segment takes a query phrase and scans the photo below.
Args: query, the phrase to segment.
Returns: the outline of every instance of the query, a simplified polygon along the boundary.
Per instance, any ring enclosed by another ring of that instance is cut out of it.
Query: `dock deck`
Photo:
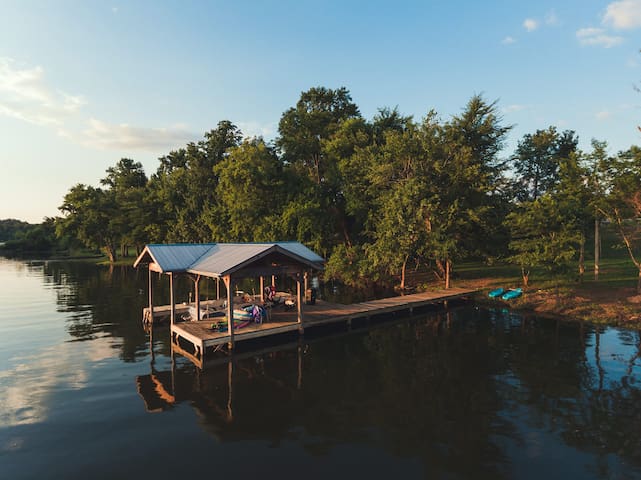
[[[411,312],[416,308],[468,296],[477,291],[471,289],[452,288],[445,290],[439,290],[346,305],[332,303],[318,300],[315,305],[304,305],[304,322],[300,325],[296,320],[296,312],[275,308],[270,312],[269,321],[261,324],[251,324],[244,328],[234,331],[234,342],[276,335],[288,332],[298,331],[319,326],[344,322],[349,325],[354,319],[371,317],[377,315],[406,310]],[[171,336],[172,344],[179,352],[198,364],[202,364],[206,349],[212,347],[217,349],[230,342],[230,336],[227,331],[221,332],[210,329],[215,320],[176,322],[171,325]],[[190,353],[179,345],[181,339],[192,345],[194,352]]]

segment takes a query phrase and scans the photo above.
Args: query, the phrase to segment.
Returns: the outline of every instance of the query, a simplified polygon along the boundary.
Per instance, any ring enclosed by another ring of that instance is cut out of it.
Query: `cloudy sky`
[[[4,0],[0,5],[0,217],[39,222],[46,216],[56,216],[64,195],[74,183],[97,184],[107,168],[125,156],[142,162],[148,174],[155,172],[158,156],[199,138],[224,118],[235,122],[247,134],[274,138],[281,113],[296,102],[301,92],[313,86],[347,87],[366,118],[371,118],[380,107],[390,106],[419,119],[434,107],[446,119],[458,113],[472,95],[480,92],[489,100],[498,100],[505,123],[515,125],[505,155],[509,155],[521,135],[552,125],[577,132],[585,149],[592,138],[609,141],[613,152],[641,143],[641,94],[633,88],[641,82],[641,0],[495,1],[304,1],[102,1]]]

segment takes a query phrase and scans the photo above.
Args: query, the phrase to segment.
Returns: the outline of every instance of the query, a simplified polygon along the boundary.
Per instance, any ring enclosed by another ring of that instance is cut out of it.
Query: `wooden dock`
[[[412,313],[415,308],[446,302],[473,294],[477,290],[456,288],[426,292],[346,305],[332,303],[319,300],[313,305],[304,305],[304,320],[302,324],[297,322],[297,315],[295,311],[287,311],[280,307],[274,308],[269,315],[270,320],[261,324],[251,324],[245,328],[234,330],[233,342],[272,336],[284,333],[298,331],[302,333],[307,329],[329,324],[344,323],[351,325],[352,320],[401,311]],[[172,345],[178,352],[192,360],[197,365],[203,365],[206,350],[210,349],[219,350],[232,340],[227,330],[220,332],[211,328],[217,320],[188,321],[171,324],[171,337]],[[191,346],[192,353],[184,346],[185,342]]]

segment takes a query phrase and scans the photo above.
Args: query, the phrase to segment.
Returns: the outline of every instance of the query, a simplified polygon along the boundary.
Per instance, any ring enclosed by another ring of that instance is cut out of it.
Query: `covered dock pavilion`
[[[206,347],[226,343],[232,349],[237,338],[246,339],[294,330],[303,331],[303,291],[306,286],[308,273],[323,269],[324,259],[299,242],[265,243],[151,244],[146,246],[134,263],[134,267],[148,264],[149,276],[149,310],[152,320],[154,316],[154,304],[152,272],[169,275],[170,285],[170,316],[172,341],[177,344],[179,337],[190,342],[194,347],[196,357],[201,358]],[[234,332],[233,316],[235,283],[244,278],[260,278],[261,300],[264,300],[264,278],[275,276],[289,276],[295,280],[297,317],[295,323],[289,322],[271,322],[265,325],[257,325],[241,332]],[[195,312],[201,312],[199,285],[202,278],[212,278],[224,282],[226,289],[226,311],[227,329],[225,333],[206,331],[211,322],[200,321],[176,323],[175,279],[179,274],[193,279],[195,295]]]

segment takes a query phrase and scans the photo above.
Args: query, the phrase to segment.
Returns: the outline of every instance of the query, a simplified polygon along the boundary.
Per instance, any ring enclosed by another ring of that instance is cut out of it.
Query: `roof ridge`
[[[186,269],[187,270],[193,266],[195,264],[204,256],[210,253],[213,248],[219,244],[216,243],[213,243],[209,244],[202,244],[205,245],[209,245],[210,247],[205,251],[190,264]]]

